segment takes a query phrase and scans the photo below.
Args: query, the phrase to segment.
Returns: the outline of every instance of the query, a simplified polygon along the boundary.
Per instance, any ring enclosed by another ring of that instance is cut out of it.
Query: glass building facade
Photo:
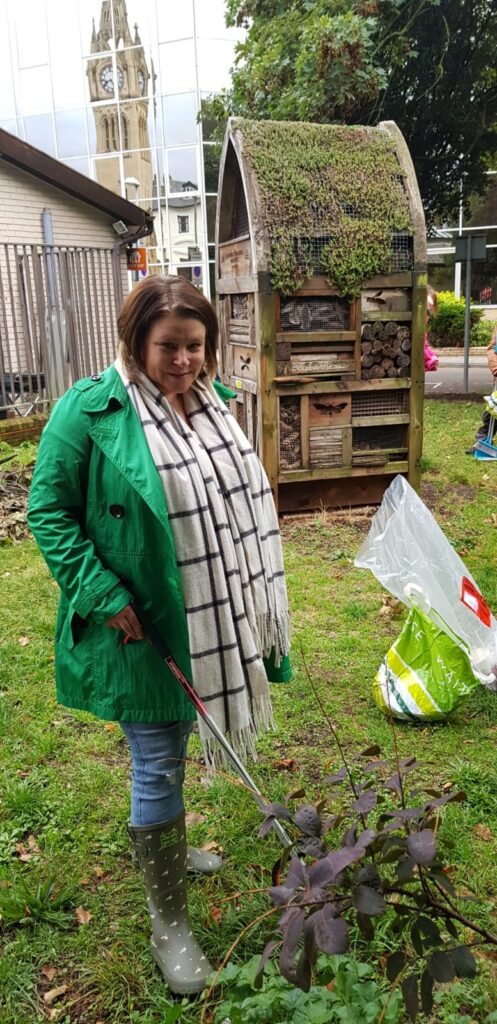
[[[486,235],[486,261],[474,261],[472,265],[471,284],[471,298],[473,305],[481,307],[489,320],[497,321],[497,170],[487,171],[488,179],[488,186],[483,196],[473,196],[467,215],[461,208],[458,225],[446,225],[436,229],[429,241],[428,250],[430,265],[430,281],[437,290],[453,290],[458,297],[465,296],[465,264],[455,263],[455,240],[458,235],[481,234]]]
[[[210,139],[208,123],[198,120],[203,101],[228,83],[236,42],[244,32],[225,28],[223,0],[0,0],[2,27],[0,35],[0,126],[154,213],[154,234],[143,241],[148,249],[148,272],[183,274],[209,294],[214,282],[214,238],[219,146]]]

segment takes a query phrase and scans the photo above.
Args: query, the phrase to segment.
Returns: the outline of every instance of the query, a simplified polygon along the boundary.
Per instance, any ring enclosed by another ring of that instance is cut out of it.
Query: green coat
[[[101,718],[136,721],[161,721],[196,718],[194,709],[154,650],[144,641],[122,644],[123,633],[104,624],[127,604],[133,594],[167,642],[182,672],[191,679],[188,633],[182,591],[163,487],[137,416],[117,371],[113,366],[100,375],[77,382],[56,405],[43,432],[29,500],[28,521],[43,556],[61,591],[55,636],[57,698],[65,706],[89,710]],[[288,658],[276,669],[267,662],[268,677],[274,681],[288,680],[292,675]]]

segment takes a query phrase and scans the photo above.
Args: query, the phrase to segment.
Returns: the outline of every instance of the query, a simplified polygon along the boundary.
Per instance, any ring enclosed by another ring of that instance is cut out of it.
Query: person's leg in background
[[[470,448],[466,449],[466,454],[473,454],[475,450],[475,444],[479,441],[487,439],[490,425],[490,413],[485,408],[482,418],[482,420],[476,432],[474,444]]]
[[[488,436],[491,418],[488,410],[485,410],[483,414],[482,422],[477,431],[476,435],[475,440],[486,440]]]

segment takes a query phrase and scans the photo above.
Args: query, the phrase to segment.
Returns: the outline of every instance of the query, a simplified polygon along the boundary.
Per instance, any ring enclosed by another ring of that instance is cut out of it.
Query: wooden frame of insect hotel
[[[424,375],[423,342],[426,308],[426,240],[423,210],[412,163],[403,137],[393,121],[372,128],[230,119],[221,158],[216,230],[216,277],[221,336],[221,371],[224,381],[238,393],[232,409],[262,459],[281,512],[377,503],[394,474],[404,473],[415,487],[419,485]]]

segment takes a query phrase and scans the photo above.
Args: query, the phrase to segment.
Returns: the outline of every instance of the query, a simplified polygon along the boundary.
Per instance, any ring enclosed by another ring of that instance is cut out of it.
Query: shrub
[[[431,343],[441,347],[462,347],[464,343],[465,303],[464,298],[457,299],[453,292],[447,291],[437,293],[438,311],[436,315],[429,318],[428,327]],[[483,316],[483,310],[472,307],[470,318],[471,327],[470,344],[481,345],[486,342],[477,339],[486,335],[486,327],[480,323]]]
[[[264,820],[258,835],[265,835],[281,820],[293,831],[291,846],[283,855],[268,896],[279,916],[277,928],[263,951],[253,986],[261,987],[264,969],[278,951],[279,974],[303,992],[310,992],[319,955],[336,956],[347,952],[360,933],[367,944],[375,938],[382,948],[387,978],[393,988],[400,986],[408,1019],[414,1024],[420,1011],[429,1017],[434,1004],[434,984],[475,977],[478,965],[470,947],[483,943],[497,948],[497,936],[469,919],[458,908],[459,896],[443,858],[439,834],[439,817],[448,803],[465,799],[465,794],[439,785],[426,774],[422,784],[413,784],[412,774],[420,765],[414,756],[399,759],[394,720],[390,720],[395,754],[393,767],[374,743],[349,762],[336,730],[307,672],[311,688],[338,749],[343,766],[324,780],[327,788],[340,787],[343,796],[332,814],[326,797],[316,805],[291,806],[305,791],[290,793],[284,803],[267,803],[263,808]],[[376,925],[377,918],[385,919],[379,940]]]
[[[497,322],[483,319],[473,327],[470,333],[470,342],[472,346],[479,347],[487,347],[490,342],[493,333],[497,326]]]
[[[215,1015],[215,1024],[264,1024],[270,1020],[296,1024],[302,1020],[325,1024],[337,1021],[397,1024],[402,996],[408,1020],[414,1024],[421,1012],[428,1018],[434,1009],[437,985],[474,977],[478,968],[472,948],[482,945],[497,949],[497,936],[459,910],[462,897],[452,881],[454,866],[445,864],[440,836],[440,817],[445,807],[466,797],[448,785],[441,787],[424,764],[422,783],[415,783],[413,773],[421,766],[414,756],[399,760],[395,732],[393,765],[374,743],[349,762],[334,726],[317,698],[340,754],[342,767],[324,780],[327,789],[335,790],[333,813],[327,796],[315,805],[294,803],[306,794],[302,788],[286,796],[285,803],[263,803],[262,837],[282,821],[290,831],[291,843],[275,866],[269,896],[278,922],[257,964],[255,958],[243,967],[231,962],[214,977],[206,1001],[217,984],[224,985],[224,998]],[[386,979],[371,979],[371,968],[355,959],[362,945],[370,959],[373,943],[376,954],[384,965]],[[230,950],[231,955],[245,932],[273,914],[267,910],[246,927]],[[206,1024],[206,1012],[202,1013],[201,1024]]]

